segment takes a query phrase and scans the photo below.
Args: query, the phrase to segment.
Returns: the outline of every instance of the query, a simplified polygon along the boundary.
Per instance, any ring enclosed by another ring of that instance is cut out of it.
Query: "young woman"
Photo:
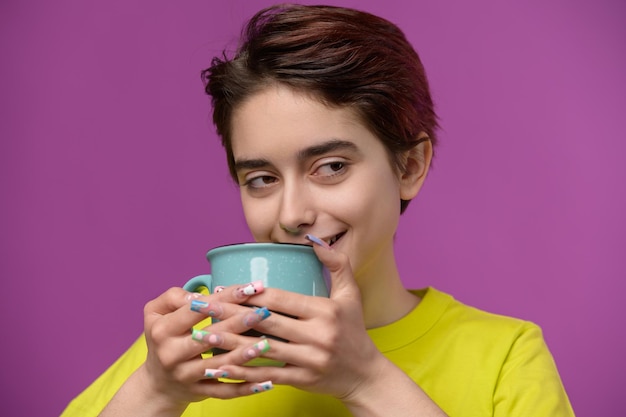
[[[145,336],[67,408],[63,416],[350,416],[569,416],[574,415],[538,326],[521,320],[489,314],[462,304],[432,288],[411,291],[404,289],[394,259],[393,240],[400,216],[419,191],[427,175],[436,142],[436,117],[423,68],[417,55],[397,27],[383,19],[358,11],[333,7],[279,6],[260,11],[248,24],[240,47],[234,57],[215,58],[203,75],[207,93],[212,97],[214,121],[224,144],[232,176],[240,185],[243,211],[255,241],[312,244],[318,257],[330,271],[333,289],[328,299],[257,287],[254,295],[244,290],[247,283],[209,295],[190,294],[180,288],[172,288],[145,306]],[[243,364],[258,355],[287,363],[284,367],[248,367]],[[249,327],[286,339],[288,343],[242,336]],[[194,333],[188,330],[209,315],[220,318],[219,322]],[[243,304],[261,305],[283,314],[258,315]],[[230,352],[203,359],[199,354],[216,345]]]

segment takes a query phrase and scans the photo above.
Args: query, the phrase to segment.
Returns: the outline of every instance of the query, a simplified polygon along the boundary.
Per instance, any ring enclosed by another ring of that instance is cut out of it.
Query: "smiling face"
[[[400,214],[400,200],[413,198],[421,186],[405,179],[391,163],[388,153],[380,140],[370,132],[352,109],[329,107],[310,97],[279,85],[272,85],[251,97],[238,107],[233,114],[232,148],[246,221],[256,241],[271,242],[308,243],[303,236],[308,233],[318,236],[349,256],[355,276],[360,282],[367,276],[396,275],[393,257],[393,240]]]

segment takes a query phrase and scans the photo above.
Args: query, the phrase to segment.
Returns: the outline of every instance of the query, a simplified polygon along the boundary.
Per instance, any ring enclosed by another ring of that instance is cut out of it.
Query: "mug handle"
[[[187,291],[207,294],[205,293],[211,293],[212,289],[212,277],[209,273],[204,275],[200,275],[192,278],[182,287]]]

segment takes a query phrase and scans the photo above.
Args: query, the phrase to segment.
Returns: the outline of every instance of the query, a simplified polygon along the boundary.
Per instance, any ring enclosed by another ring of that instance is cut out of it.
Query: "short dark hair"
[[[329,6],[280,5],[264,9],[254,15],[244,28],[239,47],[231,59],[226,53],[213,59],[210,67],[201,73],[206,93],[212,97],[213,120],[226,151],[231,175],[236,179],[231,141],[233,112],[243,101],[271,84],[278,83],[314,96],[327,106],[349,107],[355,110],[369,129],[382,141],[393,162],[399,169],[403,169],[399,156],[404,152],[416,146],[419,134],[425,131],[434,147],[437,141],[437,119],[424,68],[417,53],[397,26],[382,18],[358,10]],[[405,211],[408,201],[402,200],[401,213]]]

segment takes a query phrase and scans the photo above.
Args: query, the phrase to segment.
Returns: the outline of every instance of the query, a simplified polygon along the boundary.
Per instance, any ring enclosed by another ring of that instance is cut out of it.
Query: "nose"
[[[278,219],[280,228],[290,234],[296,235],[302,233],[315,222],[316,214],[311,195],[306,185],[294,183],[290,184],[285,184],[281,198],[279,217]]]

